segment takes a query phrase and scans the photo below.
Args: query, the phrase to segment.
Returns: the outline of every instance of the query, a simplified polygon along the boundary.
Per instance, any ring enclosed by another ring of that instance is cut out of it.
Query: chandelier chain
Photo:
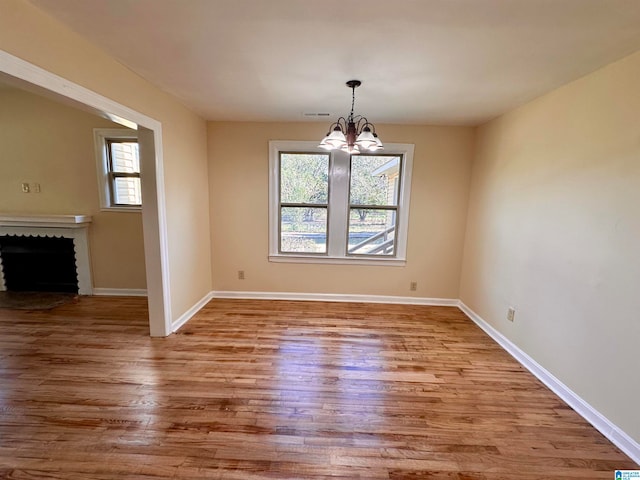
[[[351,120],[353,117],[354,108],[355,102],[355,90],[356,86],[354,84],[352,87],[352,102],[350,116]]]

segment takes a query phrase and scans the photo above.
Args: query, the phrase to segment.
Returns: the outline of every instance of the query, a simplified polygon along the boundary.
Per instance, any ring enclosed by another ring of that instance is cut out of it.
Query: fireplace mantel
[[[50,215],[12,214],[0,213],[0,226],[42,227],[47,228],[84,228],[92,221],[92,217],[87,215]]]
[[[35,236],[42,236],[72,238],[74,242],[79,291],[80,294],[89,295],[93,293],[88,236],[88,228],[93,218],[88,215],[61,215],[17,214],[0,213],[0,235]],[[0,290],[6,289],[2,272],[2,260],[0,256]]]

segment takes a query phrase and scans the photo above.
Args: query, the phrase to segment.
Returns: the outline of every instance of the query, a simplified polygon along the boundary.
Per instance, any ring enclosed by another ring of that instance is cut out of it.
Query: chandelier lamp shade
[[[362,82],[358,80],[351,80],[345,83],[352,91],[352,102],[350,114],[346,117],[341,117],[329,127],[329,131],[319,144],[319,147],[327,150],[342,150],[354,154],[365,152],[375,152],[383,149],[383,145],[376,133],[374,125],[368,121],[366,117],[359,115],[354,115],[355,93],[355,89],[360,86]]]

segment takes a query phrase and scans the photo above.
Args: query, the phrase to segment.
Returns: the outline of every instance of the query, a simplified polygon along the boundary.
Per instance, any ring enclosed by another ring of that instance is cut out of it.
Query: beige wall
[[[481,127],[473,172],[460,299],[579,395],[635,439],[640,442],[639,380],[640,307],[640,106],[640,52],[544,96]],[[508,305],[516,307],[515,323],[505,321]]]
[[[273,263],[268,261],[268,140],[319,140],[326,132],[327,124],[303,123],[234,123],[210,122],[208,127],[211,206],[213,290],[388,295],[446,298],[458,298],[459,276],[465,225],[470,168],[475,129],[463,127],[440,127],[377,125],[384,142],[415,144],[407,259],[407,266],[367,266]],[[245,270],[246,280],[237,280],[237,270]],[[418,281],[418,291],[409,291],[410,281]]]
[[[172,97],[138,76],[99,49],[23,0],[0,0],[0,49],[92,90],[157,120],[162,122],[164,165],[168,233],[168,257],[171,310],[171,319],[176,320],[211,290],[210,250],[206,146],[206,123]]]
[[[141,213],[100,212],[93,133],[93,128],[123,128],[114,123],[90,114],[17,89],[0,89],[0,211],[8,213],[75,214],[91,214],[93,219],[89,232],[93,286],[100,288],[123,288],[142,289],[146,287]],[[41,192],[24,194],[21,190],[22,182],[41,184]]]

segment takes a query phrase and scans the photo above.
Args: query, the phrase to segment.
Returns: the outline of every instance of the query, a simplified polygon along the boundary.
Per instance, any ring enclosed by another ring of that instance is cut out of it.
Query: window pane
[[[350,205],[364,205],[397,206],[399,191],[400,156],[377,156],[355,155],[351,157]]]
[[[118,173],[139,173],[140,171],[138,147],[138,142],[110,142],[111,154],[112,171]]]
[[[368,209],[350,209],[348,240],[348,254],[377,255],[394,255],[396,230],[395,232],[396,210]]]
[[[282,207],[281,212],[280,235],[281,233],[280,248],[282,252],[326,253],[327,249],[327,208],[289,207]]]
[[[116,177],[114,180],[114,203],[122,205],[141,205],[141,187],[140,178],[136,177]]]
[[[328,184],[329,154],[281,153],[280,158],[280,203],[297,203],[326,204],[328,200]]]

